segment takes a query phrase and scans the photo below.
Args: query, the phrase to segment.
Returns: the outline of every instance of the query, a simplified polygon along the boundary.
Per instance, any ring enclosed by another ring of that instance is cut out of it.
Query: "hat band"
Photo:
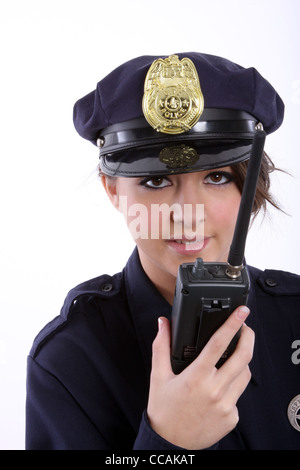
[[[257,121],[252,115],[246,112],[237,110],[209,108],[211,109],[205,109],[199,121],[193,127],[190,131],[174,136],[170,139],[169,135],[160,133],[151,128],[144,118],[135,119],[112,125],[102,131],[97,143],[101,150],[101,155],[111,154],[132,148],[149,146],[171,142],[184,142],[206,139],[249,139],[253,138]]]

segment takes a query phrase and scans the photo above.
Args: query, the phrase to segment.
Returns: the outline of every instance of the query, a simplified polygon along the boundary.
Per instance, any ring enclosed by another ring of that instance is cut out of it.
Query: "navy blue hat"
[[[144,56],[133,59],[120,66],[99,82],[96,89],[76,102],[74,109],[74,125],[79,134],[100,148],[100,167],[103,172],[110,175],[129,176],[159,175],[197,171],[231,165],[249,158],[253,136],[258,125],[262,126],[267,134],[275,131],[283,121],[284,105],[281,99],[269,82],[258,73],[255,68],[244,68],[224,58],[193,52],[169,56]]]

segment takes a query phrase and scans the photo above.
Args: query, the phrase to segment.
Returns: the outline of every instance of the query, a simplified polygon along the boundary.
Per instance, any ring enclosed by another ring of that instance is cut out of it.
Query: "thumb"
[[[168,374],[173,373],[172,371],[170,359],[171,347],[171,337],[170,324],[167,318],[161,316],[158,320],[158,332],[152,346],[152,373],[158,378],[165,378]]]

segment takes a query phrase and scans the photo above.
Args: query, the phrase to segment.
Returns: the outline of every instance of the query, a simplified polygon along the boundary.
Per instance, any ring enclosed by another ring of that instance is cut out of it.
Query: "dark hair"
[[[283,171],[277,168],[276,168],[274,164],[268,155],[264,151],[261,166],[260,173],[259,175],[256,193],[253,205],[252,212],[253,216],[256,217],[262,208],[264,213],[266,213],[267,207],[267,203],[271,204],[275,208],[282,211],[282,210],[278,203],[275,199],[270,192],[270,174],[276,170]],[[248,161],[245,161],[232,166],[233,175],[234,175],[237,186],[240,192],[242,192],[243,186],[246,176],[248,165]]]

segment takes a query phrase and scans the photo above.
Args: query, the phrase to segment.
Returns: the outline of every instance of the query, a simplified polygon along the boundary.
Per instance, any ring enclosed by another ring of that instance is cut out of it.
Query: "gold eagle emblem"
[[[158,59],[154,61],[150,67],[145,80],[143,101],[142,105],[144,115],[149,124],[157,131],[169,134],[177,134],[185,132],[191,129],[198,121],[204,109],[204,100],[197,71],[192,61],[188,58],[184,58],[180,61],[177,55],[173,55],[165,59]]]
[[[159,156],[159,160],[164,163],[165,163],[168,168],[173,169],[177,169],[189,167],[193,166],[199,159],[197,152],[194,148],[186,146],[185,144],[182,144],[178,146],[165,147],[160,153]]]

